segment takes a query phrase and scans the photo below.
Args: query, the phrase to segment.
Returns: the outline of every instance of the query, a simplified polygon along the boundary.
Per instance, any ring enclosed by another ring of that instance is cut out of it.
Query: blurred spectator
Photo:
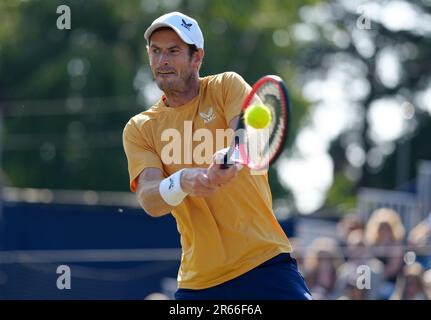
[[[417,261],[421,263],[425,268],[431,268],[431,254],[430,250],[431,246],[431,211],[427,218],[423,220],[411,230],[408,236],[408,242],[409,244],[415,252],[417,256]]]
[[[403,269],[403,272],[398,277],[395,291],[391,297],[391,300],[428,300],[427,292],[425,291],[425,287],[423,275],[424,275],[423,268],[419,263],[414,263],[410,265],[406,265]]]
[[[336,240],[328,237],[321,237],[315,239],[309,246],[306,251],[304,262],[304,266],[305,278],[314,299],[318,300],[325,299],[334,299],[335,297],[334,291],[336,280],[336,271],[343,261],[341,250]]]
[[[341,300],[367,300],[369,299],[367,295],[367,289],[362,289],[358,288],[356,275],[352,274],[349,274],[347,280],[343,289],[343,294],[336,299]]]
[[[304,273],[304,257],[305,253],[304,252],[304,245],[301,238],[296,237],[290,237],[289,240],[292,246],[293,250],[291,254],[292,257],[296,259],[297,263],[298,270],[302,273]]]
[[[352,231],[357,230],[364,230],[365,228],[365,224],[363,220],[360,216],[359,213],[355,212],[352,211],[344,215],[337,225],[337,235],[339,239],[340,245],[342,246],[346,245],[347,240],[348,236]]]
[[[424,282],[425,290],[427,294],[428,299],[431,299],[431,269],[428,269],[428,270],[424,272],[423,278]]]
[[[403,264],[403,256],[404,252],[403,245],[405,234],[405,230],[398,213],[392,209],[386,208],[382,208],[374,211],[368,221],[366,227],[366,233],[365,235],[367,244],[373,247],[373,252],[376,257],[384,263],[384,271],[383,273],[384,279],[394,284]]]
[[[338,268],[337,275],[336,292],[341,295],[341,299],[364,300],[372,300],[380,298],[379,290],[383,279],[383,273],[384,267],[382,262],[371,256],[369,248],[366,245],[365,238],[363,230],[358,229],[349,233],[346,244],[346,255],[348,260]],[[370,283],[370,288],[358,288],[357,281],[360,275],[357,270],[361,266],[369,267]]]

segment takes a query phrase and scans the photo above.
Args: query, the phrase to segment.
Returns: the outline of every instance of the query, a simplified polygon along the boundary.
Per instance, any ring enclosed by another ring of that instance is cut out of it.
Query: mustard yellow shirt
[[[212,196],[205,198],[188,195],[172,212],[181,236],[182,254],[181,263],[178,275],[178,284],[179,288],[202,289],[218,285],[241,275],[282,252],[291,252],[291,246],[287,237],[272,212],[272,198],[267,175],[253,175],[245,167],[234,180],[218,189]],[[202,155],[210,162],[214,152],[228,145],[227,139],[222,145],[217,137],[217,129],[228,129],[230,120],[239,114],[243,101],[252,88],[234,71],[201,78],[200,83],[199,95],[182,106],[173,108],[167,107],[162,99],[150,109],[131,118],[124,128],[123,143],[128,162],[131,190],[136,191],[136,179],[145,168],[151,167],[161,169],[166,177],[183,168],[208,167],[208,163],[202,161]],[[212,132],[212,151],[204,149],[202,141],[207,138],[205,146],[211,145],[211,137],[207,137],[200,129],[207,129],[205,133]],[[171,129],[176,129],[181,135],[171,134]]]

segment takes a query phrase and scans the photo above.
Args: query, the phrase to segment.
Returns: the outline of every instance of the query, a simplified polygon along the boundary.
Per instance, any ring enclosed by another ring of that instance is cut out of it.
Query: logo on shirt
[[[192,25],[192,23],[188,23],[183,19],[182,18],[182,22],[181,26],[183,26],[185,28],[190,31],[190,29]]]
[[[216,118],[216,115],[215,115],[212,107],[210,107],[207,112],[208,113],[200,112],[199,113],[205,124],[206,124],[212,121]]]

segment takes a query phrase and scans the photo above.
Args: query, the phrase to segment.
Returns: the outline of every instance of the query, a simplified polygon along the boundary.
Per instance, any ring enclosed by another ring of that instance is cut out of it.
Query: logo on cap
[[[182,18],[182,23],[181,25],[186,28],[186,29],[190,31],[190,29],[192,25],[192,23],[188,23],[183,19]]]

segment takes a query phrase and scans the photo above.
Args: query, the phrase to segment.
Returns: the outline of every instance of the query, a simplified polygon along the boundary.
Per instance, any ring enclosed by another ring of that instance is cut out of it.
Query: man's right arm
[[[157,217],[162,216],[170,212],[173,208],[164,201],[160,194],[159,189],[160,182],[164,179],[163,174],[161,170],[157,168],[145,168],[141,173],[138,178],[137,183],[136,193],[138,201],[141,206],[150,216]]]
[[[165,202],[160,193],[160,184],[164,179],[162,170],[155,168],[145,168],[139,176],[136,191],[138,201],[142,208],[152,217],[159,217],[170,213],[175,207]],[[181,175],[181,189],[189,195],[204,197],[209,196],[217,190],[219,186],[211,183],[207,175],[207,170],[202,168],[186,168]]]

